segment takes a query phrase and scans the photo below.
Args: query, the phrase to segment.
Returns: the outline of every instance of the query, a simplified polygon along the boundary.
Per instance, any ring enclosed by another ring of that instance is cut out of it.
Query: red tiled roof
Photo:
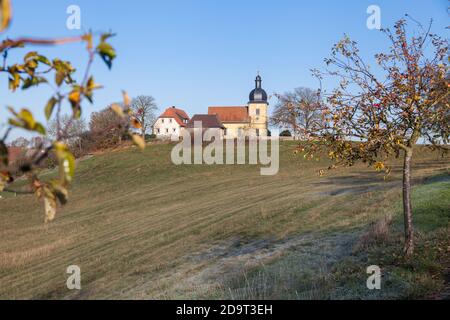
[[[184,127],[186,124],[184,120],[189,120],[189,116],[187,114],[184,110],[173,107],[170,107],[165,110],[159,117],[160,118],[174,118],[180,126]]]
[[[187,125],[188,128],[194,128],[195,122],[198,121],[202,122],[202,127],[203,129],[212,128],[220,128],[225,129],[225,128],[217,116],[218,115],[208,115],[202,114],[200,115],[194,115]]]
[[[209,107],[208,110],[208,114],[211,115],[217,115],[220,121],[223,122],[250,122],[250,119],[248,115],[248,107],[236,106],[231,106],[229,107]]]

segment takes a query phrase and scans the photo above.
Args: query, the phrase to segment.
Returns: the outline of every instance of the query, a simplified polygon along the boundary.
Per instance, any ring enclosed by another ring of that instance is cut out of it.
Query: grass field
[[[281,143],[280,173],[274,176],[260,176],[259,166],[174,166],[170,160],[171,145],[151,145],[143,152],[131,149],[97,155],[79,162],[68,205],[60,210],[55,221],[47,225],[43,223],[43,209],[33,196],[12,197],[5,195],[0,201],[0,299],[75,299],[272,298],[306,299],[351,298],[400,298],[439,297],[447,291],[446,273],[450,267],[450,251],[449,228],[450,202],[449,158],[441,158],[425,149],[418,150],[414,165],[414,206],[420,244],[415,257],[409,261],[401,258],[401,209],[400,162],[396,162],[391,178],[385,183],[383,176],[362,165],[330,172],[324,177],[318,177],[317,170],[328,167],[325,161],[308,161],[293,153],[294,142]],[[383,269],[383,289],[377,292],[367,291],[365,267],[375,263]],[[81,268],[82,290],[69,291],[66,287],[66,267],[77,264]]]

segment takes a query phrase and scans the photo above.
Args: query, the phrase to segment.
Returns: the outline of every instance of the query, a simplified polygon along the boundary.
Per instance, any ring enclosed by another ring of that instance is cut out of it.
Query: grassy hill
[[[178,298],[402,298],[427,297],[446,288],[445,276],[450,249],[449,230],[450,201],[449,158],[441,158],[427,150],[420,150],[414,164],[414,207],[421,244],[412,260],[401,259],[401,213],[400,162],[396,163],[391,178],[385,183],[383,176],[364,166],[336,170],[321,178],[317,174],[317,170],[328,167],[325,161],[308,161],[293,153],[294,143],[285,141],[280,147],[281,157],[279,175],[261,177],[258,166],[174,166],[170,160],[171,145],[151,145],[143,152],[132,149],[106,153],[79,162],[69,204],[60,211],[55,221],[47,225],[43,223],[43,210],[33,196],[0,198],[0,298],[77,298],[81,299],[118,298],[132,299],[153,298],[163,299]],[[365,268],[372,264],[382,266],[384,291],[367,291]],[[77,264],[81,268],[82,291],[69,291],[66,287],[66,267]]]

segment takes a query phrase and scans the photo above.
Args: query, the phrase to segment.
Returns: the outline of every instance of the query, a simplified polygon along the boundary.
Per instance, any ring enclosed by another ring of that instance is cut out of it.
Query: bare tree
[[[292,129],[294,139],[299,138],[308,138],[310,130],[316,122],[321,120],[320,101],[318,93],[308,88],[300,87],[302,88],[297,88],[293,91],[282,94],[275,94],[278,100],[271,118],[271,125]]]
[[[23,137],[19,137],[17,138],[11,142],[11,146],[13,147],[28,148],[30,145],[30,141],[27,139]]]
[[[156,105],[155,100],[152,96],[148,96],[140,95],[132,100],[131,105],[131,109],[134,115],[135,123],[135,127],[140,129],[142,137],[145,138],[145,135],[148,129],[151,129],[155,122],[157,116],[155,112],[158,110]]]
[[[55,140],[57,136],[62,136],[62,132],[57,132],[58,130],[62,131],[62,128],[65,128],[66,132],[64,143],[65,143],[72,147],[76,147],[80,150],[82,149],[81,142],[81,136],[87,129],[86,121],[82,118],[77,119],[73,119],[72,116],[65,114],[60,117],[59,125],[57,119],[53,119],[49,122],[47,130],[48,136]]]

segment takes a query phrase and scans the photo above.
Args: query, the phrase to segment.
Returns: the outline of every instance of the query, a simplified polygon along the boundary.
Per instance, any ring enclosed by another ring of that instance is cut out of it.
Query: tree
[[[123,116],[119,116],[110,106],[100,111],[92,113],[89,125],[90,129],[90,133],[93,138],[95,142],[97,147],[101,148],[105,148],[114,146],[121,143],[123,137],[128,133],[129,127],[129,122],[128,117]]]
[[[66,138],[64,139],[64,143],[71,147],[76,147],[79,151],[82,149],[81,140],[81,136],[86,132],[87,128],[85,120],[81,118],[73,120],[71,116],[67,114],[61,116],[60,121],[60,125],[58,125],[58,121],[56,119],[52,119],[49,123],[47,128],[48,136],[52,139],[63,135],[61,131],[58,134],[58,130],[63,130],[60,128],[66,128]]]
[[[326,103],[322,107],[323,123],[311,131],[316,140],[308,144],[305,149],[308,156],[313,157],[325,150],[335,165],[353,166],[358,160],[366,163],[379,171],[385,170],[388,175],[390,171],[388,160],[392,155],[403,157],[403,205],[405,232],[404,254],[411,255],[414,251],[414,233],[411,200],[411,163],[414,153],[414,148],[421,138],[431,148],[447,152],[450,132],[449,113],[449,85],[445,76],[448,69],[448,41],[430,32],[431,24],[426,30],[419,25],[418,34],[408,40],[406,20],[402,19],[395,24],[395,33],[387,29],[382,30],[390,41],[390,50],[375,56],[379,71],[377,76],[362,58],[357,47],[357,43],[345,37],[333,47],[331,58],[325,60],[328,66],[326,72],[313,71],[320,81],[326,76],[337,77],[341,85],[329,94],[323,93],[327,96]]]
[[[308,88],[298,88],[293,91],[282,94],[276,94],[278,101],[272,114],[271,121],[272,125],[280,127],[291,128],[294,138],[308,138],[308,134],[315,122],[320,121],[321,117],[320,106],[320,101],[318,93]]]
[[[11,145],[12,147],[27,148],[30,146],[30,141],[27,139],[23,137],[19,137],[17,138],[11,142]]]
[[[74,176],[75,168],[75,161],[70,149],[65,140],[70,138],[69,131],[72,122],[80,118],[85,101],[92,103],[95,90],[102,88],[95,82],[90,70],[96,56],[100,57],[110,69],[117,53],[108,41],[114,35],[108,32],[97,36],[89,32],[78,36],[56,39],[30,38],[11,38],[7,36],[0,43],[0,56],[3,60],[0,64],[0,74],[8,77],[8,87],[13,92],[43,85],[48,85],[53,91],[47,102],[43,104],[43,111],[47,120],[54,118],[57,124],[56,137],[47,142],[48,133],[44,126],[36,120],[32,112],[25,107],[18,111],[11,107],[7,108],[11,114],[7,121],[8,125],[0,137],[0,191],[22,194],[32,193],[44,201],[45,217],[46,222],[53,220],[55,216],[58,203],[62,205],[67,202],[68,188]],[[70,62],[56,57],[51,59],[34,51],[27,52],[22,58],[15,56],[12,64],[8,59],[15,52],[20,53],[15,49],[38,45],[49,46],[78,42],[84,43],[86,50],[87,61],[85,70],[75,74],[75,69]],[[9,151],[5,144],[11,131],[18,129],[25,130],[42,138],[41,142],[25,160],[17,171],[9,161]],[[56,180],[40,175],[39,167],[49,156],[54,156],[57,160],[59,174]],[[12,16],[11,0],[0,0],[0,33],[4,32],[9,26]],[[64,106],[68,106],[71,111],[71,119],[64,125],[61,121],[61,113]],[[25,174],[29,183],[25,187],[13,188],[17,177]],[[130,133],[135,143],[142,148],[145,146],[141,138]],[[124,93],[124,105],[127,110],[130,103],[128,95]],[[122,117],[125,113],[123,109],[115,106],[114,111]],[[76,79],[79,74],[81,78]]]
[[[156,120],[157,116],[155,113],[158,109],[155,100],[152,96],[148,96],[140,95],[132,100],[131,107],[132,111],[135,116],[135,120],[137,121],[136,126],[140,128],[142,138],[145,138],[146,131],[152,128]]]

